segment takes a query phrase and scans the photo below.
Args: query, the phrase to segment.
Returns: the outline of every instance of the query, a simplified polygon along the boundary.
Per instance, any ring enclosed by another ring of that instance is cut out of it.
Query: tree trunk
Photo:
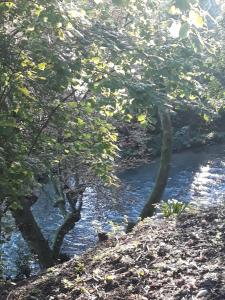
[[[163,195],[168,179],[170,169],[172,153],[172,125],[169,110],[165,110],[160,112],[160,116],[162,133],[162,139],[161,152],[160,165],[155,185],[149,199],[143,209],[140,216],[142,220],[147,217],[151,217],[154,213],[155,209],[155,204],[159,203]]]
[[[48,241],[44,237],[38,225],[35,220],[29,205],[25,199],[23,200],[19,199],[18,203],[20,207],[16,209],[11,209],[12,214],[15,220],[16,224],[22,235],[24,239],[28,244],[30,248],[37,256],[40,264],[43,268],[47,268],[53,266],[56,262],[53,256],[52,250],[49,246]]]
[[[80,212],[78,211],[74,211],[68,215],[64,221],[64,223],[58,228],[53,244],[53,253],[54,257],[58,258],[60,254],[60,250],[64,239],[66,234],[71,230],[74,228],[76,221],[77,223],[80,219]]]

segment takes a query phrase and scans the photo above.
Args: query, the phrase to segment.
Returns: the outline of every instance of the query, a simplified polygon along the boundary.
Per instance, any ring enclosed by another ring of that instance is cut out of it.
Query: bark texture
[[[160,116],[162,132],[162,139],[161,152],[160,165],[155,185],[151,194],[149,198],[140,215],[141,219],[143,219],[147,217],[151,217],[154,213],[155,209],[155,205],[160,201],[163,195],[168,180],[171,163],[172,151],[172,126],[170,114],[168,110],[164,110],[159,112]]]
[[[53,252],[49,246],[48,242],[44,237],[38,225],[35,220],[31,210],[29,204],[26,199],[22,200],[21,199],[18,201],[19,207],[16,209],[12,209],[11,211],[14,218],[17,226],[21,233],[24,239],[28,244],[30,248],[37,256],[40,264],[43,268],[47,268],[53,266],[56,262],[53,256]]]
[[[70,205],[71,211],[66,212],[63,223],[56,231],[55,237],[53,241],[52,249],[49,243],[44,237],[39,226],[36,221],[31,210],[31,206],[37,201],[37,197],[33,196],[21,198],[17,200],[18,208],[14,209],[10,209],[15,220],[16,225],[20,231],[24,239],[27,243],[31,251],[37,255],[38,260],[40,264],[43,268],[47,268],[61,262],[63,254],[60,253],[61,247],[66,234],[73,229],[76,223],[80,220],[81,216],[81,212],[83,201],[83,194],[85,190],[85,186],[78,186],[73,192],[69,190],[67,193],[66,198]]]
[[[58,228],[55,239],[53,245],[53,253],[54,257],[58,258],[60,254],[61,247],[66,234],[71,230],[74,228],[76,221],[77,223],[80,219],[80,212],[78,211],[74,211],[68,215],[64,221],[64,223]]]

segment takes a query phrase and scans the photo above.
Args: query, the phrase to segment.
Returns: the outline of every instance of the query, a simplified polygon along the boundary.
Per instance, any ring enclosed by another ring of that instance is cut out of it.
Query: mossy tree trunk
[[[168,180],[171,163],[172,153],[172,145],[173,133],[171,120],[170,113],[167,109],[159,112],[161,122],[162,136],[161,154],[159,170],[157,176],[155,185],[151,194],[140,215],[141,219],[143,219],[147,217],[151,217],[154,213],[156,204],[159,203],[163,195]]]

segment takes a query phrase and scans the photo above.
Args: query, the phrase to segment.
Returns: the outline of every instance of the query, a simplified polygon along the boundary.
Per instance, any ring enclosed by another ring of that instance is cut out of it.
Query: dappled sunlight
[[[192,296],[197,299],[210,293],[202,283],[201,273],[195,273],[199,285],[189,287],[193,279],[190,275],[190,254],[185,252],[199,238],[192,235],[197,218],[187,209],[188,216],[179,226],[182,230],[176,234],[172,245],[170,238],[177,223],[171,219],[169,223],[161,217],[181,216],[190,203],[207,208],[211,215],[202,223],[201,207],[196,208],[200,215],[199,226],[195,227],[202,234],[206,222],[209,228],[216,212],[211,207],[221,204],[225,196],[225,83],[224,69],[225,13],[222,9],[223,0],[56,0],[42,1],[13,0],[0,2],[0,299],[90,299],[94,298],[109,299],[188,299]],[[83,256],[84,263],[77,262],[77,258],[62,267],[63,271],[62,278],[54,274],[54,282],[50,280],[43,292],[35,287],[29,297],[14,294],[14,286],[19,287],[16,283],[50,267],[50,274],[56,265],[65,263],[74,256]],[[90,261],[84,252],[95,245],[90,258],[94,258],[93,271],[87,280],[92,280],[90,292],[80,285],[85,267]],[[205,263],[204,255],[199,252],[204,244],[201,239],[197,249],[193,248],[192,262]],[[117,256],[100,255],[102,264],[95,265],[97,251],[104,252],[104,247]],[[133,230],[134,246],[128,248],[130,235],[124,234]],[[214,247],[220,250],[217,243],[220,237],[214,229],[215,240]],[[176,276],[180,271],[187,279],[187,283]],[[176,236],[186,234],[183,244]],[[172,258],[169,268],[168,260],[161,269],[166,258]],[[209,229],[208,234],[210,238],[207,248],[211,246],[211,233]],[[121,251],[114,251],[121,242]],[[105,267],[105,274],[101,272],[100,267]],[[150,223],[145,231],[145,221]],[[165,277],[159,283],[162,272]],[[71,283],[67,272],[72,274]],[[169,290],[163,290],[167,283]],[[224,225],[224,215],[220,219]]]

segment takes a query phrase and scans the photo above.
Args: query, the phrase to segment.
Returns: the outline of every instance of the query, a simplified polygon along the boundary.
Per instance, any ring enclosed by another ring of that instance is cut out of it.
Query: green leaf
[[[100,126],[99,131],[103,133],[107,133],[108,131],[109,130],[105,127],[101,127]]]
[[[25,87],[18,87],[19,91],[23,94],[28,97],[30,96],[30,91]]]
[[[44,71],[46,67],[47,63],[43,62],[38,64],[38,69]]]
[[[66,102],[66,104],[65,105],[71,108],[77,108],[77,103],[73,101],[69,101],[71,102]]]
[[[110,134],[110,137],[113,142],[116,142],[117,140],[117,134]]]
[[[202,28],[204,24],[204,19],[200,14],[200,13],[194,10],[191,10],[189,13],[189,19],[190,23],[194,25],[199,28]]]
[[[93,57],[89,60],[92,62],[96,64],[99,64],[100,62],[100,57]]]
[[[44,9],[45,8],[41,5],[36,5],[36,7],[34,13],[36,16],[39,16]]]
[[[189,29],[190,29],[190,25],[186,22],[182,24],[179,31],[179,37],[182,39],[184,39],[188,37]]]
[[[181,14],[180,10],[174,5],[172,5],[169,10],[169,13],[173,15],[177,15]]]
[[[16,6],[15,3],[11,2],[5,2],[4,4],[9,8],[15,7]]]
[[[65,40],[65,36],[64,31],[60,28],[58,31],[58,35],[60,40],[62,41]]]
[[[138,121],[142,123],[143,121],[144,123],[146,119],[146,115],[144,114],[142,114],[138,116],[137,119]]]
[[[203,118],[205,122],[209,122],[210,120],[209,116],[205,114],[204,113]]]
[[[83,126],[85,123],[85,121],[80,118],[77,118],[77,122],[79,126]]]
[[[33,25],[32,27],[28,27],[26,30],[27,32],[31,32],[35,30],[35,27]]]
[[[125,115],[126,122],[127,120],[128,122],[132,120],[133,118],[133,116],[132,115],[128,113],[128,114]]]
[[[58,164],[60,161],[56,159],[52,161],[54,162],[52,163]]]

